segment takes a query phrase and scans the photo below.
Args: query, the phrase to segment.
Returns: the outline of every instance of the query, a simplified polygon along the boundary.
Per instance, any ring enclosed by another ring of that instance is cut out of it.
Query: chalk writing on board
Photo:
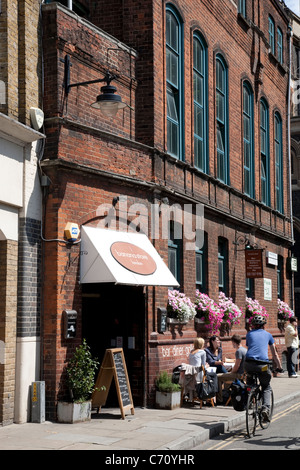
[[[122,400],[123,406],[126,406],[131,404],[128,388],[127,380],[124,368],[124,366],[121,353],[120,352],[114,354],[114,359],[119,385],[120,392]]]

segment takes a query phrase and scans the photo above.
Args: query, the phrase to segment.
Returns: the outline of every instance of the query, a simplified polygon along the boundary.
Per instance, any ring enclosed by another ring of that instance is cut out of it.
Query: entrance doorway
[[[144,388],[145,322],[145,299],[142,287],[115,285],[111,283],[103,283],[99,284],[82,284],[82,321],[83,335],[91,349],[92,355],[102,362],[106,349],[122,347],[124,352],[133,399],[134,406],[143,406]],[[117,397],[113,381],[108,396],[106,406],[118,406]]]

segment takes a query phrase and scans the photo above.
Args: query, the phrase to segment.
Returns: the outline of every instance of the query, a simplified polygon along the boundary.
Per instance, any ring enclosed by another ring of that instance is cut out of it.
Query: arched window
[[[193,94],[194,128],[194,163],[197,168],[204,172],[208,172],[208,117],[207,94],[207,50],[205,42],[199,33],[194,33],[193,40]]]
[[[217,163],[217,178],[229,185],[229,156],[228,133],[228,95],[227,68],[221,55],[218,54],[216,58],[216,131]]]
[[[283,171],[282,164],[282,122],[280,114],[276,112],[275,115],[275,120],[274,124],[275,128],[275,178],[276,202],[276,209],[281,212],[283,212],[283,180],[282,169]]]
[[[182,42],[183,36],[183,29],[181,19],[173,7],[168,4],[166,10],[166,63],[167,95],[167,152],[179,159],[184,160],[183,147],[183,46]]]
[[[268,19],[269,27],[269,41],[270,49],[272,54],[275,55],[275,24],[273,19],[270,15]]]
[[[243,85],[243,146],[244,168],[244,192],[251,197],[254,197],[254,129],[253,102],[253,94],[252,89],[246,81]]]
[[[261,99],[260,104],[260,144],[261,166],[261,200],[265,205],[270,205],[270,183],[269,156],[269,113],[268,106],[264,99]]]

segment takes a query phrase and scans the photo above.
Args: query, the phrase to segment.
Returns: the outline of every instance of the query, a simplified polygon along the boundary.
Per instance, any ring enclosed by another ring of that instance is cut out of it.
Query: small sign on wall
[[[264,278],[264,300],[272,300],[272,281],[273,280]]]

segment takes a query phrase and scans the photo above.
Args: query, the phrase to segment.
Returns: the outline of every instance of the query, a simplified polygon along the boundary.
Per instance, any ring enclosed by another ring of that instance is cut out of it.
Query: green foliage
[[[95,372],[99,365],[98,361],[92,357],[89,347],[84,338],[83,344],[76,348],[75,352],[66,369],[67,375],[67,380],[72,396],[74,402],[82,402],[89,399],[94,390]]]
[[[181,388],[180,385],[172,382],[172,376],[165,371],[161,371],[159,375],[156,380],[156,386],[159,391],[164,392],[173,392],[180,391]]]

